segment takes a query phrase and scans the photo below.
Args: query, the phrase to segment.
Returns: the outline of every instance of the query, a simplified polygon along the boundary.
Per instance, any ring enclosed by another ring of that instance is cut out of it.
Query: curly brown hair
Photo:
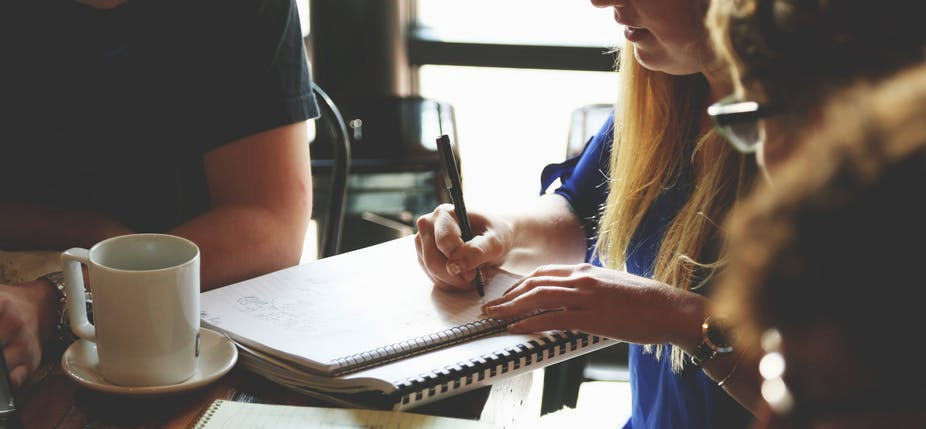
[[[824,111],[824,122],[793,159],[776,174],[774,185],[765,185],[735,208],[727,227],[729,265],[716,286],[716,312],[727,315],[740,326],[740,340],[744,350],[757,350],[760,334],[773,326],[785,335],[803,332],[822,323],[838,328],[850,358],[872,371],[896,371],[898,366],[917,365],[926,349],[922,339],[923,301],[913,298],[926,283],[923,268],[926,258],[926,66],[914,66],[878,85],[862,84],[834,98]]]
[[[762,101],[774,103],[786,102],[798,109],[859,78],[877,78],[924,59],[926,52],[926,34],[920,2],[907,0],[881,0],[876,2],[859,0],[713,0],[706,20],[720,57],[731,64],[737,81]]]

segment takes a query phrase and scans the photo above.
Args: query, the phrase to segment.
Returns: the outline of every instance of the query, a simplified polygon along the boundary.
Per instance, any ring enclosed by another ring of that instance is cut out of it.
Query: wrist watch
[[[65,288],[63,272],[55,271],[38,277],[47,281],[55,287],[58,292],[58,310],[56,324],[56,331],[58,344],[62,346],[66,346],[78,339],[71,330],[67,310],[67,293]],[[92,297],[89,291],[85,291],[88,317],[92,319]]]
[[[694,353],[690,357],[690,362],[696,367],[700,367],[707,361],[713,358],[718,354],[729,353],[733,351],[733,347],[731,339],[731,330],[726,320],[722,318],[708,316],[703,322],[701,327],[702,337],[702,342],[696,348]]]

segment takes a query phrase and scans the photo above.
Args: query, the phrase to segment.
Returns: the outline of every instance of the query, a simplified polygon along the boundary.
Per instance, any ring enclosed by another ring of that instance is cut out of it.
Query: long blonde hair
[[[610,162],[610,188],[601,220],[596,251],[608,268],[623,269],[631,251],[628,247],[632,237],[656,198],[665,190],[682,185],[689,189],[690,197],[666,229],[653,269],[653,279],[687,290],[696,289],[706,282],[718,264],[719,228],[734,200],[750,188],[755,172],[754,162],[735,152],[725,140],[713,131],[700,135],[699,128],[709,89],[706,79],[701,75],[674,76],[646,69],[635,59],[631,43],[621,52],[620,67],[622,89],[615,115],[615,139]],[[680,349],[672,348],[672,369],[678,371],[683,367],[684,355]],[[657,359],[662,354],[662,345],[655,345]]]

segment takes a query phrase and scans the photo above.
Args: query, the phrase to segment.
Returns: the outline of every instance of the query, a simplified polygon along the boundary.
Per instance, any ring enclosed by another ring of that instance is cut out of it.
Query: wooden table
[[[47,354],[41,367],[16,394],[16,404],[24,428],[189,428],[201,413],[216,399],[291,405],[318,406],[330,406],[324,402],[298,394],[237,367],[218,381],[194,391],[161,397],[130,397],[99,393],[77,385],[61,369],[60,360],[61,352]],[[536,371],[504,380],[490,387],[482,388],[419,407],[411,412],[450,417],[478,419],[500,428],[512,428],[539,417],[543,383],[543,370]],[[13,283],[28,280],[57,268],[57,252],[0,252],[0,283]]]
[[[295,393],[244,370],[236,368],[217,382],[191,392],[160,397],[132,397],[103,394],[82,387],[71,381],[56,362],[47,362],[31,380],[15,396],[24,428],[189,428],[203,411],[217,398],[249,402],[312,406],[331,406],[323,402]],[[515,423],[530,420],[539,416],[540,403],[536,377],[542,377],[543,370],[502,381],[490,388],[482,388],[420,407],[412,412],[450,417],[476,419],[504,428],[514,427]]]

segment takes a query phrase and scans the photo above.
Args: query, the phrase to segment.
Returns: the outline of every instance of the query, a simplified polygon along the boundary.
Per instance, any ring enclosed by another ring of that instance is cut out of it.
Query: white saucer
[[[200,335],[200,353],[193,375],[185,381],[177,384],[158,386],[122,386],[113,384],[104,379],[98,369],[99,363],[96,344],[85,340],[79,340],[71,344],[62,357],[62,366],[67,375],[75,382],[90,389],[113,394],[128,395],[162,395],[182,392],[198,388],[213,382],[231,370],[237,361],[238,351],[232,341],[223,335],[209,329],[201,328]]]

